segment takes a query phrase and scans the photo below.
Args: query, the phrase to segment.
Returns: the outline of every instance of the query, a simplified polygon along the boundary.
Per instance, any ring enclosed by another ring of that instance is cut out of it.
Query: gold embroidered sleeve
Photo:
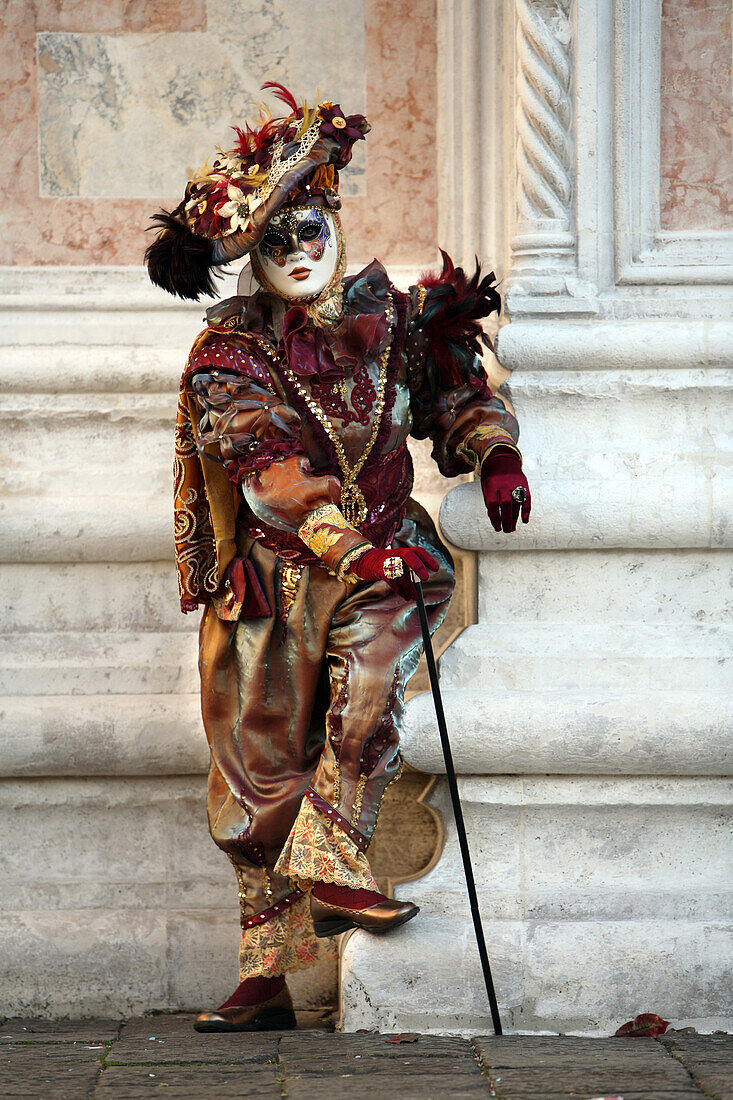
[[[480,470],[481,465],[488,455],[499,446],[508,448],[518,455],[521,462],[521,454],[511,433],[505,428],[499,425],[489,424],[480,424],[471,433],[456,449],[456,453],[472,465],[476,471]]]
[[[298,535],[311,552],[318,556],[329,571],[343,580],[356,580],[348,571],[348,566],[372,545],[360,532],[349,524],[336,504],[328,504],[312,511],[299,529]]]

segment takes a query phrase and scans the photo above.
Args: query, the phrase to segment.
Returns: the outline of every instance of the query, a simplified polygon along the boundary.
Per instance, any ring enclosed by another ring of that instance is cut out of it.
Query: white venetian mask
[[[287,299],[311,299],[321,294],[332,279],[340,259],[339,235],[334,214],[329,210],[316,206],[293,206],[284,207],[272,217],[262,240],[254,250],[257,260],[254,269],[257,280],[265,283],[265,289],[272,291]]]

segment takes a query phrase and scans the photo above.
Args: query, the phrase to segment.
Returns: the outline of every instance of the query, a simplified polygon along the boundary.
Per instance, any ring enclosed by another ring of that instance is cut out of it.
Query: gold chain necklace
[[[365,520],[367,515],[367,508],[364,496],[356,482],[373,448],[379,429],[384,409],[387,368],[390,356],[392,339],[380,357],[376,407],[370,435],[363,452],[355,464],[351,465],[335,426],[325,412],[286,364],[281,364],[285,375],[323,427],[336,452],[338,462],[344,477],[341,489],[340,505],[347,522],[356,527]],[[391,336],[395,318],[395,314],[390,298],[387,315],[389,330]]]

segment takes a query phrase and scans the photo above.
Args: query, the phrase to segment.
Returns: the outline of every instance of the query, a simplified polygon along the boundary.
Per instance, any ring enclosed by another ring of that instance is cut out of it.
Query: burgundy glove
[[[365,552],[351,568],[362,580],[384,580],[391,589],[407,600],[415,598],[415,588],[409,574],[412,569],[422,582],[427,580],[431,572],[437,571],[440,567],[439,563],[429,552],[422,548],[410,548],[402,550],[385,550],[374,548]],[[389,575],[392,570],[391,562],[398,558],[403,564],[403,576],[395,577]]]
[[[531,499],[528,482],[522,470],[520,460],[516,453],[508,449],[497,448],[488,455],[481,466],[481,482],[483,495],[490,521],[496,531],[513,532],[516,528],[521,507],[522,522],[528,523],[531,507]],[[512,498],[512,490],[522,487],[526,491],[525,501],[521,504]]]

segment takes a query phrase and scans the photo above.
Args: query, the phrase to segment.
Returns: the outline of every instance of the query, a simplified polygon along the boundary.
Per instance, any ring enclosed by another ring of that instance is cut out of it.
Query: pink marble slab
[[[710,229],[720,230],[733,228],[733,152],[731,128],[731,45],[732,0],[664,0],[662,16],[661,139],[661,221],[663,229],[676,230]]]

